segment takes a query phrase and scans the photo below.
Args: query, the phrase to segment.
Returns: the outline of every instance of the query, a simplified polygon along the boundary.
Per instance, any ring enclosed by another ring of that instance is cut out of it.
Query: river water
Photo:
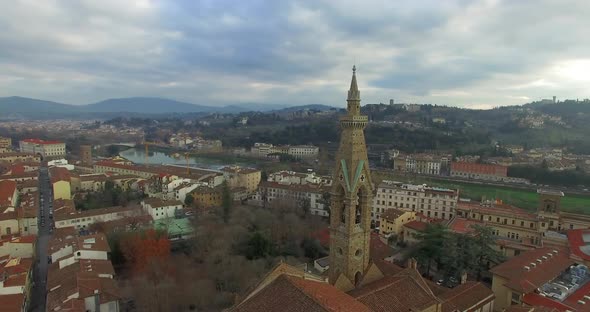
[[[245,162],[235,162],[229,163],[224,159],[216,159],[213,157],[204,157],[192,155],[189,158],[189,165],[192,167],[196,167],[212,169],[220,169],[226,166],[235,165],[246,167],[251,167],[252,165]],[[186,161],[184,154],[180,153],[174,157],[173,153],[167,153],[159,151],[149,151],[148,164],[171,164],[186,165]],[[119,153],[120,156],[138,164],[145,164],[145,150],[143,149],[131,148]]]

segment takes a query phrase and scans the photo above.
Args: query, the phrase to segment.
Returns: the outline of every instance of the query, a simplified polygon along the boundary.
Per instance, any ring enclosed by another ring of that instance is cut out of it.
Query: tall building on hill
[[[368,121],[368,117],[360,114],[360,93],[358,89],[356,77],[356,68],[353,66],[353,74],[347,101],[347,114],[340,119],[341,133],[341,139],[336,159],[331,197],[330,236],[330,270],[329,279],[330,283],[336,286],[350,287],[351,284],[358,286],[369,265],[369,250],[372,192],[372,186],[365,142],[364,131]]]

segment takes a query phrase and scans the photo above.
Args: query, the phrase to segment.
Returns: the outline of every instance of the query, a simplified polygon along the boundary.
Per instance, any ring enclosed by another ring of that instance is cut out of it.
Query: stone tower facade
[[[81,161],[83,165],[91,166],[92,164],[92,146],[90,145],[81,145],[80,148],[80,155]]]
[[[564,193],[560,191],[554,190],[544,189],[540,189],[536,192],[539,194],[538,216],[543,218],[546,222],[548,224],[548,228],[552,230],[561,230],[560,223],[560,217],[561,199],[564,195]]]
[[[356,68],[353,66],[353,74],[347,101],[347,114],[340,118],[341,138],[334,171],[334,181],[331,192],[330,233],[330,263],[329,282],[334,285],[345,285],[358,286],[369,265],[370,226],[372,195],[372,186],[365,142],[364,131],[368,121],[368,117],[360,114],[360,93],[358,89],[356,77]]]

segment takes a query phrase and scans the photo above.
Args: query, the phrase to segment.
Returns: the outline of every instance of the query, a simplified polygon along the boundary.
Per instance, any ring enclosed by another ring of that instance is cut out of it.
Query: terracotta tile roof
[[[465,202],[459,202],[457,206],[457,210],[462,210],[473,211],[479,213],[493,215],[503,216],[522,219],[534,221],[538,219],[537,215],[520,208],[506,204],[500,203],[500,202],[491,204],[490,206],[484,206],[479,203]]]
[[[0,181],[0,207],[9,206],[12,200],[17,188],[17,183],[13,181],[7,180],[3,180],[5,181]]]
[[[140,211],[141,207],[132,205],[127,207],[118,206],[105,208],[101,208],[81,211],[69,211],[65,210],[62,212],[55,211],[54,215],[54,219],[57,221],[71,220],[72,219],[83,218],[97,216],[114,213],[130,213],[135,210],[136,211]]]
[[[65,181],[70,182],[71,178],[70,172],[66,168],[62,167],[54,167],[49,170],[52,184],[53,183],[55,183],[59,181]]]
[[[9,277],[4,280],[4,287],[19,286],[25,286],[26,284],[27,278],[27,274],[21,274],[17,275],[14,275]]]
[[[428,223],[420,221],[412,221],[402,225],[405,227],[421,232],[425,230],[428,224]]]
[[[0,295],[0,306],[3,312],[4,311],[21,311],[24,305],[24,302],[25,298],[23,294],[13,294],[9,295]]]
[[[584,296],[590,296],[590,283],[587,283],[578,289],[572,294],[567,297],[562,303],[571,307],[575,308],[575,310],[579,311],[583,310],[590,311],[590,307],[588,305],[588,300],[584,298],[586,297]],[[586,302],[585,306],[581,304],[577,302],[581,300]]]
[[[56,144],[63,144],[65,143],[55,140],[45,140],[32,138],[30,139],[24,139],[21,141],[28,143],[45,145]]]
[[[370,244],[369,249],[371,258],[375,260],[381,260],[386,258],[392,256],[394,252],[393,248],[388,245],[381,240],[379,234],[372,232],[370,235]]]
[[[387,276],[381,279],[366,285],[359,289],[352,290],[349,294],[356,299],[367,306],[373,311],[389,311],[394,312],[398,311],[403,312],[415,310],[419,311],[440,303],[440,300],[435,296],[415,269],[409,268],[393,276]]]
[[[356,312],[371,311],[367,307],[355,300],[350,296],[327,283],[309,280],[282,274],[272,282],[257,293],[235,307],[231,310],[236,312],[261,311],[301,312],[344,311]]]
[[[473,226],[476,225],[484,225],[484,223],[480,221],[476,220],[467,219],[458,217],[455,217],[447,224],[448,228],[453,232],[461,234],[466,234],[474,232],[474,230]]]
[[[567,233],[569,243],[569,247],[572,254],[573,254],[581,259],[585,260],[590,261],[590,248],[585,246],[590,245],[590,241],[585,243],[584,239],[584,235],[590,236],[590,230],[586,229],[579,229],[575,230],[569,230]]]
[[[389,221],[394,221],[405,213],[408,212],[403,210],[394,208],[390,208],[385,211],[385,212],[381,214],[381,218],[383,218]]]
[[[493,274],[498,275],[508,280],[505,286],[522,293],[529,293],[540,287],[558,276],[571,265],[575,263],[569,256],[568,252],[563,249],[557,249],[544,247],[528,251],[510,259],[509,260],[494,267],[490,270]],[[537,259],[541,259],[541,263],[537,263]],[[535,266],[530,264],[535,262]],[[543,256],[547,257],[544,260]]]
[[[546,297],[540,295],[536,293],[528,293],[523,296],[523,303],[535,307],[533,311],[538,311],[536,307],[542,307],[554,309],[558,311],[575,311],[577,310],[564,304]]]
[[[491,289],[478,282],[469,282],[459,285],[439,296],[443,301],[442,312],[449,312],[457,310],[462,311],[472,311],[476,310],[485,304],[494,300],[495,296]]]
[[[110,252],[110,248],[108,242],[104,233],[97,233],[95,234],[82,236],[70,235],[63,237],[55,236],[49,241],[48,248],[48,254],[51,255],[58,251],[63,249],[69,246],[72,246],[72,252],[75,252],[79,250],[89,250],[105,252]],[[68,255],[63,257],[70,256]]]
[[[501,176],[506,177],[507,175],[507,167],[499,165],[484,164],[461,162],[451,162],[451,172],[464,172],[476,174],[481,174]]]

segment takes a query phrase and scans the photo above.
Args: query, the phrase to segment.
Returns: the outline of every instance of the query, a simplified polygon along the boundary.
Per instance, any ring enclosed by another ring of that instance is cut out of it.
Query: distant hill
[[[96,103],[83,106],[83,110],[89,112],[139,112],[155,114],[186,112],[214,112],[223,108],[198,105],[162,98],[138,97],[129,98],[109,99]]]
[[[340,109],[335,107],[321,104],[309,104],[307,105],[293,106],[279,109],[277,110],[273,110],[273,112],[293,112],[303,110],[327,111],[334,109]]]
[[[135,97],[110,99],[86,105],[73,105],[16,96],[11,97],[0,97],[0,115],[22,118],[30,117],[33,118],[38,118],[42,117],[53,118],[61,116],[66,116],[70,117],[75,116],[95,116],[98,112],[100,117],[108,114],[125,112],[143,114],[159,114],[157,115],[176,113],[237,113],[251,111],[275,111],[288,112],[302,110],[306,109],[323,111],[331,109],[332,107],[319,104],[314,104],[289,107],[285,105],[262,104],[256,103],[246,103],[238,105],[231,105],[219,107],[214,106],[200,105],[163,98],[151,97]]]
[[[30,113],[48,112],[59,113],[67,113],[80,111],[80,108],[76,106],[54,102],[35,99],[15,96],[10,97],[0,97],[0,114]]]

